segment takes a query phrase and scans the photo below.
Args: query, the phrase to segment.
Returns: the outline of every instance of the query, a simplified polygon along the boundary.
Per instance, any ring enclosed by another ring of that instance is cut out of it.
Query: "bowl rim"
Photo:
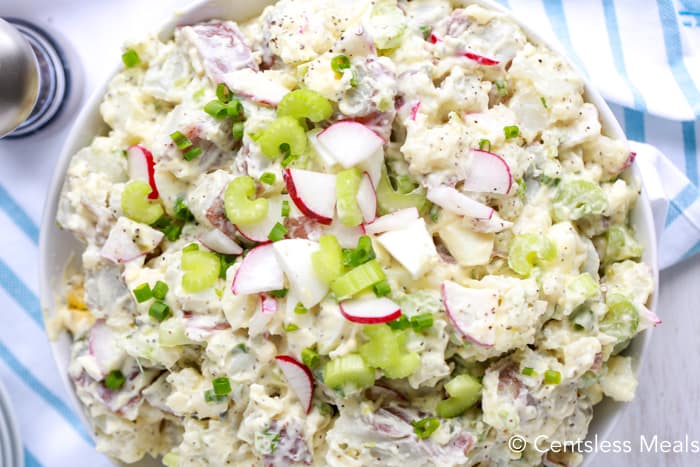
[[[117,63],[107,79],[90,94],[73,123],[63,145],[47,190],[40,228],[39,251],[39,270],[40,302],[46,330],[48,331],[48,320],[55,308],[57,292],[53,287],[51,269],[55,269],[55,261],[50,250],[51,234],[67,234],[54,223],[65,177],[72,156],[92,140],[105,125],[99,113],[99,108],[110,82],[123,68]],[[519,19],[513,11],[494,0],[457,0],[457,4],[462,7],[472,4],[477,4],[506,15],[520,27],[531,42],[547,47],[564,59],[584,83],[584,99],[596,106],[604,134],[628,142],[625,133],[601,94],[558,42],[547,40],[529,26],[527,19]],[[645,252],[641,262],[651,267],[654,289],[648,303],[650,310],[656,311],[659,292],[659,276],[657,242],[650,202],[638,168],[634,163],[629,170],[640,183],[640,194],[633,212],[638,235],[642,237]],[[223,0],[194,0],[189,4],[177,10],[150,32],[162,39],[170,38],[175,27],[230,15],[216,13],[237,11],[241,8],[237,1],[235,7]],[[65,330],[55,339],[49,339],[52,355],[69,398],[74,409],[93,437],[91,424],[68,376],[65,347],[71,341]],[[588,428],[588,437],[592,435],[594,425],[599,425],[594,433],[601,439],[607,439],[630,404],[612,401],[606,398],[594,407],[594,416]],[[648,354],[653,327],[639,334],[632,340],[633,359],[632,364],[635,375],[639,380],[640,369]],[[245,11],[257,14],[276,0],[256,0],[243,3]],[[589,466],[596,453],[592,452],[584,455],[583,466]],[[596,415],[603,408],[606,413]],[[600,407],[607,403],[609,407]],[[65,261],[60,270],[66,266]]]

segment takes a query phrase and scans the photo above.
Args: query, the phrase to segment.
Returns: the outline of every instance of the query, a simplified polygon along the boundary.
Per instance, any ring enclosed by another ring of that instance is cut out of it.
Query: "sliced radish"
[[[309,171],[300,169],[286,169],[284,173],[284,178],[288,192],[294,203],[303,214],[323,224],[331,224],[335,213],[336,195],[336,179],[335,175]]]
[[[383,147],[384,141],[379,135],[366,126],[358,122],[350,121],[340,121],[327,128],[318,135],[318,140],[328,151],[336,161],[346,168],[350,168],[372,157],[377,151]]]
[[[317,277],[312,264],[311,257],[313,253],[319,250],[319,244],[305,239],[286,239],[271,244],[277,259],[287,277],[290,290],[308,310],[320,302],[326,295],[328,291],[328,285]]]
[[[322,130],[315,129],[311,131],[307,134],[309,142],[326,166],[332,167],[338,164],[338,163],[335,159],[325,147],[318,140],[318,135]]]
[[[479,54],[472,52],[468,51],[464,53],[465,57],[481,65],[488,66],[494,66],[499,64],[500,62],[497,60],[483,56]]]
[[[365,172],[362,177],[356,198],[365,223],[371,222],[376,218],[377,206],[377,198],[375,189],[368,173]]]
[[[269,324],[277,311],[278,307],[277,299],[267,294],[260,294],[260,308],[251,318],[248,324],[248,331],[250,336],[256,336],[268,330]]]
[[[403,229],[386,232],[377,237],[377,241],[388,251],[391,256],[410,272],[412,277],[416,279],[424,274],[439,258],[431,235],[427,230],[424,219],[420,218],[415,220]]]
[[[261,306],[261,312],[267,314],[276,312],[278,308],[278,302],[276,298],[270,295],[266,294],[260,294]]]
[[[249,251],[243,260],[234,277],[232,284],[232,292],[236,295],[244,295],[276,290],[284,289],[284,277],[271,243],[258,246]]]
[[[639,310],[639,314],[642,322],[642,327],[645,328],[662,324],[662,319],[652,311],[648,308],[642,305],[638,305],[637,308]]]
[[[245,68],[225,74],[224,81],[234,94],[242,96],[262,105],[273,106],[277,106],[282,99],[289,91],[288,89],[272,78],[263,72],[256,71],[249,68]]]
[[[339,219],[335,219],[332,224],[322,231],[323,234],[331,234],[336,237],[341,247],[346,248],[356,248],[359,238],[366,233],[365,228],[362,224],[357,226],[351,227],[345,226]]]
[[[159,199],[159,194],[155,180],[154,161],[152,153],[144,147],[139,145],[128,147],[127,153],[128,165],[128,172],[130,180],[142,180],[148,182],[152,190],[147,199]]]
[[[464,181],[464,189],[468,191],[493,193],[500,194],[507,194],[511,189],[513,180],[510,168],[507,162],[499,155],[490,152],[479,150],[471,150],[472,160],[468,175]]]
[[[372,222],[365,226],[366,233],[369,234],[374,235],[389,231],[398,230],[408,227],[411,223],[420,217],[418,210],[414,207],[411,207],[398,210],[377,218]]]
[[[384,153],[383,148],[380,148],[366,160],[357,166],[358,169],[368,174],[374,187],[377,187],[380,181],[382,175],[382,171],[384,167]]]
[[[277,363],[292,389],[300,401],[307,415],[311,410],[314,385],[313,375],[308,367],[291,356],[285,355],[275,356]]]
[[[483,289],[467,288],[450,281],[445,281],[442,285],[442,298],[448,316],[455,329],[466,339],[477,345],[485,347],[491,347],[495,344],[496,332],[496,312],[499,302],[498,291],[491,289]]]
[[[622,172],[631,166],[634,162],[637,156],[637,152],[630,152],[628,156],[620,170],[620,172]]]
[[[416,101],[412,106],[410,110],[410,120],[415,121],[419,110],[421,105],[421,101]]]
[[[187,338],[193,341],[201,342],[210,336],[216,331],[228,329],[231,327],[229,323],[221,320],[218,316],[204,315],[185,315],[184,320],[184,333]]]
[[[164,236],[162,232],[140,223],[131,220],[125,217],[120,217],[112,228],[100,252],[101,256],[116,263],[125,263],[140,257],[155,249],[162,240]]]
[[[512,222],[502,219],[495,211],[493,215],[490,219],[471,219],[470,225],[472,230],[475,232],[484,233],[496,233],[510,228],[514,225]]]
[[[399,305],[385,297],[379,297],[369,296],[346,301],[340,303],[340,310],[342,315],[348,320],[355,323],[368,324],[373,324],[389,322],[399,318],[402,313]]]
[[[429,188],[427,194],[427,199],[437,205],[456,214],[476,219],[490,219],[494,213],[493,209],[470,198],[451,187],[445,186],[440,186],[433,188]]]
[[[283,219],[281,211],[283,200],[281,196],[268,198],[268,211],[266,217],[260,221],[250,225],[235,225],[240,234],[248,240],[259,243],[269,241],[268,236],[273,228],[278,222],[283,224]]]
[[[89,352],[94,358],[101,372],[105,375],[112,370],[119,368],[122,364],[126,356],[125,351],[121,348],[115,335],[111,329],[102,320],[98,320],[90,330],[88,340]]]
[[[226,255],[237,255],[241,254],[243,250],[242,247],[221,231],[217,229],[212,229],[200,235],[199,240],[202,244],[214,252]]]
[[[442,39],[441,39],[433,33],[431,33],[429,39],[432,44],[435,44],[442,41]]]

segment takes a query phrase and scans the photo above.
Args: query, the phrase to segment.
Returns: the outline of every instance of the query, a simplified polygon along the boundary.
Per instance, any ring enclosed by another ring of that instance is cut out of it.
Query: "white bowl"
[[[105,130],[106,126],[99,115],[99,107],[108,86],[107,81],[91,95],[75,122],[61,153],[49,189],[41,226],[40,245],[40,281],[42,309],[47,316],[51,316],[64,291],[63,281],[66,269],[80,267],[76,262],[83,250],[82,244],[69,233],[58,228],[55,221],[60,193],[71,157],[82,147],[89,145],[94,136]],[[185,8],[167,21],[156,31],[161,39],[170,38],[176,26],[217,18],[223,18],[241,21],[255,16],[274,0],[200,0]],[[632,221],[638,236],[645,249],[643,261],[653,269],[654,282],[658,285],[657,243],[649,200],[644,188],[632,214]],[[87,427],[91,427],[69,381],[67,370],[70,358],[70,336],[64,332],[54,341],[50,343],[59,372],[71,398],[74,407]],[[604,440],[610,433],[623,411],[625,404],[606,399],[596,407],[594,417],[589,429],[589,439],[596,435]],[[609,136],[620,139],[626,138],[622,129],[602,97],[585,79],[585,99],[598,107],[604,132]],[[634,361],[633,367],[636,372],[644,358],[652,333],[648,330],[635,338],[626,352]],[[566,57],[557,45],[547,42],[525,24],[513,17],[520,25],[533,42],[545,45]],[[475,3],[509,14],[509,10],[492,0],[460,0],[464,5]],[[658,292],[654,292],[647,305],[653,311],[656,307]],[[133,465],[143,466],[155,464],[150,459]],[[634,165],[631,170],[634,176],[641,179],[638,169]],[[594,455],[587,455],[584,464],[589,466]],[[122,66],[116,66],[113,75],[120,70]],[[577,67],[569,60],[571,67]]]

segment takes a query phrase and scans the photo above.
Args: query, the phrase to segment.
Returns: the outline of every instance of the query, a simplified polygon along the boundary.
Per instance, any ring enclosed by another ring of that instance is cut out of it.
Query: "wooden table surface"
[[[608,440],[631,441],[632,453],[598,453],[593,462],[594,467],[644,466],[685,467],[700,466],[700,449],[692,453],[693,444],[689,444],[690,452],[661,452],[661,440],[676,442],[696,441],[700,448],[700,373],[698,369],[700,361],[700,256],[661,273],[658,312],[664,323],[654,330],[649,351],[640,371],[640,382],[635,400],[629,404]],[[642,435],[648,443],[657,435],[659,452],[640,452]]]

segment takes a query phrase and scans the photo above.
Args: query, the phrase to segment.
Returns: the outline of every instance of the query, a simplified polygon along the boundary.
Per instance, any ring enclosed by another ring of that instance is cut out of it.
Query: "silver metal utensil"
[[[10,133],[29,117],[36,103],[40,87],[39,69],[36,57],[30,45],[16,28],[0,18],[0,138]]]

